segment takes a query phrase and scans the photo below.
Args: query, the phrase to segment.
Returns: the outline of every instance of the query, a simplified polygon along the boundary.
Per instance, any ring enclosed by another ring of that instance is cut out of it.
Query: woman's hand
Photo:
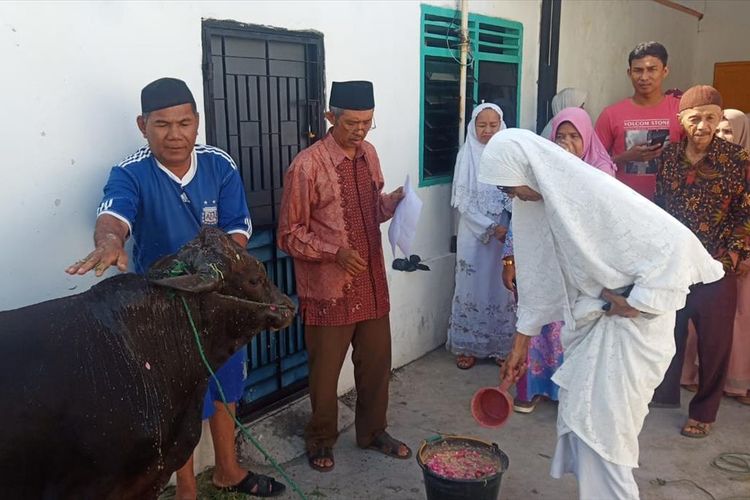
[[[508,228],[505,226],[497,225],[494,231],[494,237],[499,241],[502,243],[504,242],[508,231]]]
[[[503,284],[509,291],[516,292],[516,286],[514,282],[516,276],[516,272],[515,268],[514,261],[509,259],[508,260],[504,259],[503,261],[502,278]]]
[[[526,372],[528,367],[527,358],[528,360],[528,347],[531,337],[517,332],[514,337],[512,350],[502,365],[500,372],[500,384],[504,381],[508,381],[515,384]]]
[[[634,308],[629,305],[625,297],[617,294],[611,290],[604,288],[601,295],[602,299],[610,303],[610,308],[606,313],[607,316],[617,315],[622,317],[631,318],[639,316],[640,312],[639,310]]]

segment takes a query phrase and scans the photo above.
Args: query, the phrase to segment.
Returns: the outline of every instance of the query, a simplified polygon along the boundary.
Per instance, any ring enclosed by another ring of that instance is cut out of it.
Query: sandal
[[[750,405],[750,396],[733,396],[735,400],[744,405]]]
[[[698,384],[681,384],[681,387],[686,390],[694,393],[698,391]]]
[[[373,450],[377,451],[391,457],[404,460],[409,459],[412,455],[412,450],[404,443],[395,439],[386,432],[384,431],[378,434],[367,448]],[[402,456],[398,453],[399,449],[402,445],[408,450],[407,454]]]
[[[681,435],[686,437],[698,439],[707,437],[710,433],[711,428],[711,424],[699,422],[695,421],[695,424],[687,423],[684,426],[681,431]]]
[[[524,414],[529,414],[533,412],[537,404],[542,398],[538,395],[533,397],[531,401],[527,401],[518,399],[514,399],[513,406],[513,411]]]
[[[220,491],[230,493],[236,492],[259,497],[274,497],[283,493],[287,489],[285,485],[266,475],[258,474],[248,471],[247,475],[238,483],[233,486],[223,487],[214,486]]]
[[[332,471],[335,465],[332,447],[321,447],[314,450],[308,450],[307,453],[308,463],[310,467],[319,472],[327,472]],[[330,466],[319,465],[314,461],[328,458],[331,462]]]
[[[467,370],[473,367],[476,362],[476,358],[472,356],[458,355],[456,358],[456,364],[458,368],[463,370]]]

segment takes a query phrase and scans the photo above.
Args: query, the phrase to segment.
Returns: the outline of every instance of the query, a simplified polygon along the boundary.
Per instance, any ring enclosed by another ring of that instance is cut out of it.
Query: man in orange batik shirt
[[[401,187],[389,194],[381,193],[384,183],[376,149],[364,139],[373,126],[374,100],[372,83],[364,81],[333,82],[329,110],[325,115],[332,127],[323,139],[299,153],[290,166],[285,178],[278,232],[278,247],[293,257],[309,362],[309,388],[313,414],[304,431],[309,465],[316,470],[326,473],[334,467],[333,446],[337,438],[337,389],[339,374],[349,346],[353,346],[352,358],[357,396],[355,424],[357,443],[361,448],[371,448],[396,458],[405,459],[411,457],[411,449],[386,433],[389,379],[391,366],[390,308],[379,224],[391,218],[404,193]]]

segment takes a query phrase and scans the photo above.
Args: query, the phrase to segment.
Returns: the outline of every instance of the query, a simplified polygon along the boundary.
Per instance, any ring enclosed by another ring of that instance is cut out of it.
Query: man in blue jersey
[[[104,190],[104,197],[98,209],[94,234],[95,248],[88,256],[67,268],[66,273],[82,275],[93,269],[98,278],[112,265],[125,272],[129,260],[123,244],[132,235],[134,268],[137,273],[144,274],[156,260],[177,250],[196,236],[204,225],[217,226],[228,233],[242,247],[246,247],[252,228],[242,182],[232,158],[219,148],[196,144],[199,119],[193,95],[183,81],[172,78],[162,78],[147,85],[141,92],[142,113],[136,120],[148,144],[113,168]],[[238,465],[234,443],[234,418],[224,407],[214,382],[210,381],[202,415],[209,420],[215,452],[216,467],[213,476],[213,483],[217,488],[260,496],[276,496],[285,489],[284,485],[266,476],[246,471]],[[243,353],[239,351],[216,372],[233,413],[242,394]],[[192,457],[177,473],[177,499],[197,499],[197,490]]]

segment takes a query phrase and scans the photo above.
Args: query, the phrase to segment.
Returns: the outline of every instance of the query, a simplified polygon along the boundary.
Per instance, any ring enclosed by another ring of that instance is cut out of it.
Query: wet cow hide
[[[284,328],[294,319],[294,304],[269,282],[263,266],[218,229],[206,229],[176,254],[155,263],[147,278],[129,273],[104,280],[84,293],[0,313],[0,402],[0,497],[20,499],[155,499],[173,472],[186,462],[200,438],[202,405],[208,379],[182,299],[187,302],[210,364],[216,368],[261,330]]]

